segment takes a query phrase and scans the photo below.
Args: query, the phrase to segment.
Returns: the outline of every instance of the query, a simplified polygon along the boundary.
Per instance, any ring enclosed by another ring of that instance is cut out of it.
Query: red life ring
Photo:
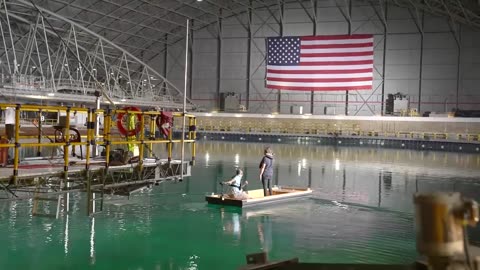
[[[125,113],[119,113],[117,116],[117,127],[120,133],[125,136],[134,136],[139,132],[141,128],[139,124],[141,120],[141,116],[140,114],[136,114],[138,122],[135,129],[131,129],[127,130],[123,125],[122,123],[123,115],[124,117]],[[142,111],[138,108],[136,107],[126,107],[122,110],[140,112]]]

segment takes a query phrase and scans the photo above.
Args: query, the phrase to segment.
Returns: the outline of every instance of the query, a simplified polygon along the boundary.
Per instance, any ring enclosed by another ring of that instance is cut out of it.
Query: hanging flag
[[[357,90],[371,90],[373,77],[373,35],[365,34],[363,35],[340,35],[293,37],[277,37],[267,38],[267,60],[266,87],[272,89],[278,89],[308,91],[334,91]]]

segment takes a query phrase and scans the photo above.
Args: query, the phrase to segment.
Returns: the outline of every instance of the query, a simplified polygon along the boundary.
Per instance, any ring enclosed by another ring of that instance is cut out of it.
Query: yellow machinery
[[[462,198],[460,193],[433,193],[431,194],[416,194],[414,198],[416,209],[417,249],[419,253],[427,258],[428,268],[433,270],[478,269],[474,264],[470,253],[466,229],[466,225],[475,226],[479,220],[479,212],[477,202],[469,199]]]

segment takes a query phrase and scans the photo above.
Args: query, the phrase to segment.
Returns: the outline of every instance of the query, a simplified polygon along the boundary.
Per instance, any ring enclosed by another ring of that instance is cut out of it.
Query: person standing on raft
[[[267,196],[267,189],[268,187],[269,195],[272,195],[271,180],[273,176],[273,153],[271,148],[270,147],[266,147],[264,151],[264,156],[261,161],[259,166],[260,172],[260,173],[259,177],[262,183],[264,192],[264,196]]]

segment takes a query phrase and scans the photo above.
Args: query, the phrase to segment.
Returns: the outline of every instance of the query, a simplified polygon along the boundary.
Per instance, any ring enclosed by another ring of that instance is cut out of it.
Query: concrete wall
[[[353,1],[351,34],[371,33],[375,35],[374,86],[372,91],[350,92],[348,110],[350,115],[366,115],[381,114],[382,88],[384,86],[384,99],[391,93],[399,92],[409,95],[412,107],[417,108],[420,99],[421,111],[448,111],[455,107],[458,99],[458,106],[463,109],[471,109],[480,108],[480,93],[478,89],[480,82],[480,31],[476,31],[464,25],[449,26],[448,19],[391,5],[387,6],[387,37],[384,36],[384,27],[381,17],[385,7],[375,6],[359,1]],[[218,23],[193,32],[193,60],[191,97],[195,103],[202,106],[208,111],[218,109],[217,88],[221,92],[236,92],[242,95],[242,103],[246,106],[247,92],[247,85],[250,85],[249,102],[249,112],[258,113],[269,113],[277,110],[279,95],[281,113],[288,113],[291,105],[302,105],[306,114],[311,111],[311,92],[270,90],[265,88],[265,38],[281,35],[279,10],[277,6],[266,9],[257,9],[252,14],[252,40],[248,39],[248,12],[221,21],[220,39]],[[306,11],[298,2],[285,4],[283,35],[298,36],[314,34],[314,24],[308,14],[313,15],[312,1],[303,1]],[[334,1],[326,1],[318,0],[316,34],[320,35],[337,34],[345,34],[349,32],[349,25]],[[168,48],[167,78],[183,90],[184,41]],[[346,92],[314,92],[314,114],[323,114],[325,106],[334,106],[337,114],[344,114]],[[152,65],[159,67],[163,66],[163,57],[157,57],[152,61]],[[382,87],[383,67],[385,63],[385,83]],[[246,69],[250,58],[250,70]],[[423,42],[420,31],[423,27]],[[249,84],[247,79],[250,74],[251,80]],[[252,51],[248,55],[249,44]],[[341,6],[344,1],[338,1]]]

